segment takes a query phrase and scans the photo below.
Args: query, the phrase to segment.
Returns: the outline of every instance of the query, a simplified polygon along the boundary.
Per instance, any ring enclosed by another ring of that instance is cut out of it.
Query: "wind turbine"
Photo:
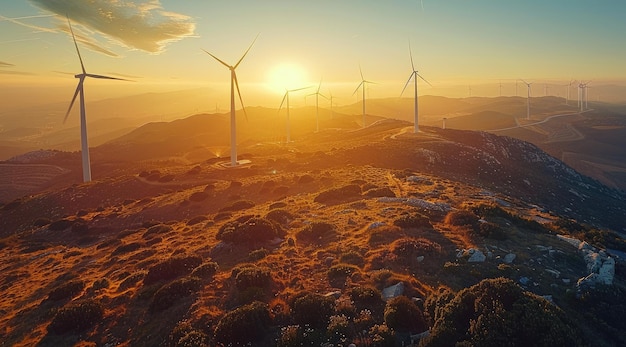
[[[290,114],[289,97],[289,93],[307,89],[310,87],[304,87],[302,88],[288,90],[287,89],[280,105],[278,111],[279,113],[286,99],[286,107],[287,111],[286,122],[286,141],[287,143],[291,142],[290,133],[291,128],[290,127]]]
[[[258,37],[258,34],[251,44],[235,65],[229,65],[214,55],[203,49],[203,51],[212,57],[231,71],[231,83],[230,114],[230,128],[231,132],[230,136],[231,142],[231,149],[230,153],[231,163],[233,167],[238,165],[237,157],[236,138],[235,96],[235,87],[236,87],[239,98],[244,114],[247,120],[247,116],[240,91],[236,74],[236,69],[251,49]]]
[[[374,84],[376,83],[374,82],[368,81],[364,79],[361,67],[359,66],[360,73],[362,80],[353,93],[354,96],[357,92],[359,88],[362,88],[362,101],[363,123],[362,127],[364,128],[366,125],[366,104],[365,93],[366,85],[367,83]]]
[[[570,82],[564,86],[567,86],[567,95],[566,104],[567,106],[570,98],[570,88],[575,82],[575,80],[570,80]]]
[[[326,99],[328,99],[327,97],[320,93],[321,83],[321,79],[320,82],[316,91],[317,92],[308,95],[305,97],[311,96],[315,96],[316,98],[316,132],[319,132],[319,96],[321,96]]]
[[[330,102],[331,115],[331,119],[334,119],[334,111],[333,106],[334,106],[333,102],[334,98],[332,94],[329,89],[329,98],[328,98]]]
[[[82,169],[83,173],[83,182],[91,182],[91,174],[90,159],[88,143],[86,117],[86,113],[84,97],[84,82],[87,77],[99,79],[122,80],[126,80],[124,79],[87,73],[84,66],[83,62],[76,40],[69,18],[67,17],[68,24],[73,40],[81,66],[82,73],[75,75],[75,78],[79,79],[79,81],[71,102],[66,113],[63,123],[65,124],[76,99],[80,93],[80,116],[81,138]]]
[[[527,87],[527,119],[530,119],[530,101],[531,91],[531,87],[532,81],[531,83],[524,81],[526,80],[521,80]]]
[[[422,77],[415,68],[412,56],[411,48],[409,43],[409,49],[410,57],[411,61],[412,71],[401,93],[401,98],[406,88],[412,79],[414,80],[414,133],[419,133],[418,118],[418,77],[428,84],[432,86],[429,82]]]
[[[499,84],[499,95],[501,98],[502,94],[502,83],[500,79]]]

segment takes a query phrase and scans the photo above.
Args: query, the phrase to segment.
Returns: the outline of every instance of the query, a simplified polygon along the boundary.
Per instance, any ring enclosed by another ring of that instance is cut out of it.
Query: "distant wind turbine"
[[[412,51],[409,43],[409,49],[412,71],[401,93],[401,98],[406,88],[413,78],[414,84],[414,133],[419,133],[418,118],[418,77],[428,84],[432,86],[429,82],[422,77],[415,68],[412,56]]]
[[[570,80],[570,82],[564,86],[567,86],[567,95],[566,104],[567,106],[570,99],[570,87],[577,81],[573,80]]]
[[[363,123],[362,127],[364,128],[366,125],[366,100],[365,95],[366,85],[367,83],[374,84],[376,83],[374,82],[368,81],[364,79],[361,67],[359,66],[360,73],[361,77],[362,80],[353,93],[354,96],[361,87],[362,89],[362,101]]]
[[[531,91],[531,87],[532,81],[531,83],[524,81],[526,80],[521,80],[527,87],[527,119],[530,119],[530,101]]]
[[[333,107],[334,107],[333,101],[335,97],[334,98],[332,94],[329,89],[328,93],[329,93],[330,108],[331,112],[331,119],[334,119],[334,111]]]
[[[86,113],[84,97],[84,82],[87,77],[100,79],[121,80],[126,80],[124,79],[87,73],[84,66],[83,62],[76,40],[69,18],[67,17],[68,24],[73,40],[81,66],[82,73],[75,75],[75,78],[79,79],[79,81],[71,102],[66,113],[63,123],[66,122],[78,94],[80,94],[80,98],[79,102],[80,106],[81,147],[83,180],[85,182],[91,182],[91,174],[90,159],[88,143],[86,117]]]
[[[468,85],[469,97],[473,96],[472,95],[472,89],[471,85]]]
[[[499,96],[502,96],[502,83],[500,79],[499,84]]]
[[[247,114],[243,102],[240,91],[236,74],[236,69],[251,49],[258,37],[258,34],[251,44],[241,57],[236,64],[231,66],[207,51],[203,49],[203,51],[212,57],[231,71],[231,90],[230,111],[231,149],[230,153],[231,165],[233,167],[238,165],[237,157],[236,138],[235,95],[235,87],[236,87],[239,98],[244,114],[247,120]]]
[[[289,96],[289,93],[307,89],[310,87],[302,87],[304,88],[299,88],[295,89],[287,90],[286,91],[279,107],[278,113],[281,109],[286,100],[286,104],[287,114],[286,117],[286,141],[287,143],[291,142],[291,138],[290,115]]]
[[[321,83],[321,79],[320,82],[316,91],[317,92],[308,95],[306,96],[315,96],[316,100],[316,132],[319,132],[319,96],[321,96],[326,99],[328,99],[327,97],[320,93]]]

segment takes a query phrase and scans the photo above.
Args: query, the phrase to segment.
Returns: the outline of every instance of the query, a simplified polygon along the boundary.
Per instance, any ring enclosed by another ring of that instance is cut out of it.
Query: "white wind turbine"
[[[418,77],[420,78],[429,85],[432,86],[429,82],[422,77],[415,68],[412,56],[411,48],[409,43],[409,49],[410,57],[411,61],[412,71],[401,93],[401,98],[406,88],[412,79],[414,80],[414,133],[419,133],[418,118]]]
[[[305,97],[311,96],[315,96],[316,98],[316,132],[319,132],[319,96],[321,96],[326,99],[328,100],[328,98],[322,94],[320,93],[321,83],[321,79],[320,82],[316,91],[317,92],[308,95]],[[331,107],[332,109],[332,104]]]
[[[362,101],[363,123],[362,127],[364,128],[366,125],[366,104],[365,93],[366,85],[367,83],[374,84],[376,83],[374,82],[368,81],[364,79],[361,67],[359,66],[360,73],[362,80],[353,93],[353,97],[356,94],[359,88],[362,88]]]
[[[84,66],[83,62],[76,40],[70,21],[68,16],[67,20],[69,27],[81,66],[82,73],[75,75],[75,78],[79,79],[79,81],[71,102],[66,113],[63,123],[67,121],[69,115],[77,96],[80,94],[80,98],[79,102],[80,106],[81,147],[83,180],[85,182],[91,182],[91,174],[90,159],[88,143],[86,117],[86,113],[84,97],[84,82],[87,77],[100,79],[121,80],[126,80],[124,79],[87,73]]]
[[[530,119],[530,101],[531,91],[531,87],[532,81],[531,83],[524,81],[526,80],[521,80],[527,87],[527,119]]]
[[[334,106],[333,101],[335,97],[334,98],[332,94],[329,89],[328,94],[329,92],[329,96],[330,105],[331,115],[331,119],[334,119]]]
[[[307,89],[310,87],[304,87],[302,88],[301,88],[286,90],[285,94],[283,98],[279,107],[278,111],[279,113],[282,108],[282,107],[286,100],[286,107],[287,111],[286,118],[286,143],[292,142],[291,141],[291,139],[290,134],[291,136],[290,118],[289,93]]]
[[[230,111],[231,149],[230,154],[231,166],[238,166],[237,156],[236,139],[235,94],[235,87],[236,87],[239,98],[244,114],[247,120],[247,116],[240,91],[236,74],[236,69],[251,49],[258,37],[258,34],[257,36],[235,65],[231,66],[207,51],[203,49],[204,53],[205,52],[230,70],[231,74],[231,86]]]
[[[564,86],[567,86],[567,95],[566,104],[567,106],[570,99],[570,89],[573,84],[575,84],[576,81],[574,80],[570,80],[570,82]]]

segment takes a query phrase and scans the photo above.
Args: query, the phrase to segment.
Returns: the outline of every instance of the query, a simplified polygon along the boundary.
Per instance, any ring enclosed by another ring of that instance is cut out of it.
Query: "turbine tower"
[[[570,98],[570,88],[574,83],[575,85],[575,80],[570,80],[570,82],[564,86],[567,86],[567,95],[566,104],[567,106]]]
[[[353,93],[353,97],[356,94],[359,88],[362,88],[362,101],[363,123],[362,127],[364,128],[366,125],[366,104],[365,93],[366,85],[367,83],[374,84],[376,83],[374,82],[368,81],[364,79],[361,67],[359,66],[360,73],[362,80]]]
[[[68,24],[76,50],[81,66],[82,73],[75,75],[75,78],[80,79],[63,121],[64,125],[67,120],[71,110],[78,95],[80,94],[80,98],[79,102],[80,106],[80,117],[81,139],[81,149],[82,161],[83,181],[86,182],[91,182],[91,174],[90,159],[88,143],[86,117],[86,113],[84,97],[84,82],[87,77],[99,79],[122,80],[126,80],[124,79],[87,73],[84,66],[83,62],[76,40],[69,18],[67,17]]]
[[[247,120],[247,116],[240,91],[236,74],[236,69],[251,49],[258,37],[257,35],[252,43],[237,62],[236,64],[231,66],[207,51],[203,49],[204,53],[205,52],[230,70],[231,74],[231,81],[230,116],[230,128],[231,132],[230,136],[231,142],[231,149],[230,153],[231,165],[233,167],[238,165],[237,157],[236,138],[235,96],[235,87],[236,87],[239,98],[244,114]]]
[[[286,120],[286,143],[292,142],[290,137],[291,133],[290,120],[290,113],[289,98],[289,94],[292,92],[308,89],[310,87],[304,87],[302,88],[288,90],[287,89],[281,103],[278,111],[279,113],[286,99],[286,107],[287,111]]]
[[[531,83],[524,81],[526,80],[521,80],[527,87],[527,119],[530,119],[530,101],[531,91],[531,87],[532,81]]]
[[[320,82],[318,85],[318,87],[315,93],[310,94],[305,97],[305,98],[309,96],[315,96],[316,98],[316,132],[319,132],[319,96],[321,96],[326,99],[328,100],[328,98],[322,94],[320,93],[321,83],[321,79]],[[332,104],[331,107],[332,109]]]
[[[333,102],[334,98],[332,94],[329,89],[329,98],[328,98],[330,102],[331,118],[332,119],[334,119],[334,111],[333,106],[334,106]]]
[[[412,56],[411,48],[409,43],[409,49],[410,57],[411,61],[412,71],[401,93],[401,98],[406,88],[412,79],[414,80],[414,133],[419,133],[418,118],[418,77],[428,84],[432,86],[429,82],[422,77],[415,68]]]

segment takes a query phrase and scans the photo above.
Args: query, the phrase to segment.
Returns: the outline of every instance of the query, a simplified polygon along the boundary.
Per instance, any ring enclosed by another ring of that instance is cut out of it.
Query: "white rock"
[[[556,270],[550,269],[545,269],[545,271],[551,274],[556,278],[559,278],[560,276],[560,272]]]
[[[561,235],[557,235],[557,238],[568,243],[577,248],[578,248],[581,243],[581,241],[577,239]]]
[[[373,223],[367,228],[371,230],[373,229],[376,229],[385,225],[385,223],[383,222],[378,221]]]
[[[564,284],[570,284],[571,280],[568,278],[563,278],[562,280]]]
[[[514,260],[516,258],[516,254],[512,253],[507,253],[509,254],[506,254],[503,260],[504,263],[507,264],[511,264]]]
[[[612,257],[608,257],[602,264],[598,272],[598,282],[607,285],[612,285],[615,273],[615,261]]]
[[[418,256],[417,258],[417,262],[420,263],[426,258],[423,256]]]

